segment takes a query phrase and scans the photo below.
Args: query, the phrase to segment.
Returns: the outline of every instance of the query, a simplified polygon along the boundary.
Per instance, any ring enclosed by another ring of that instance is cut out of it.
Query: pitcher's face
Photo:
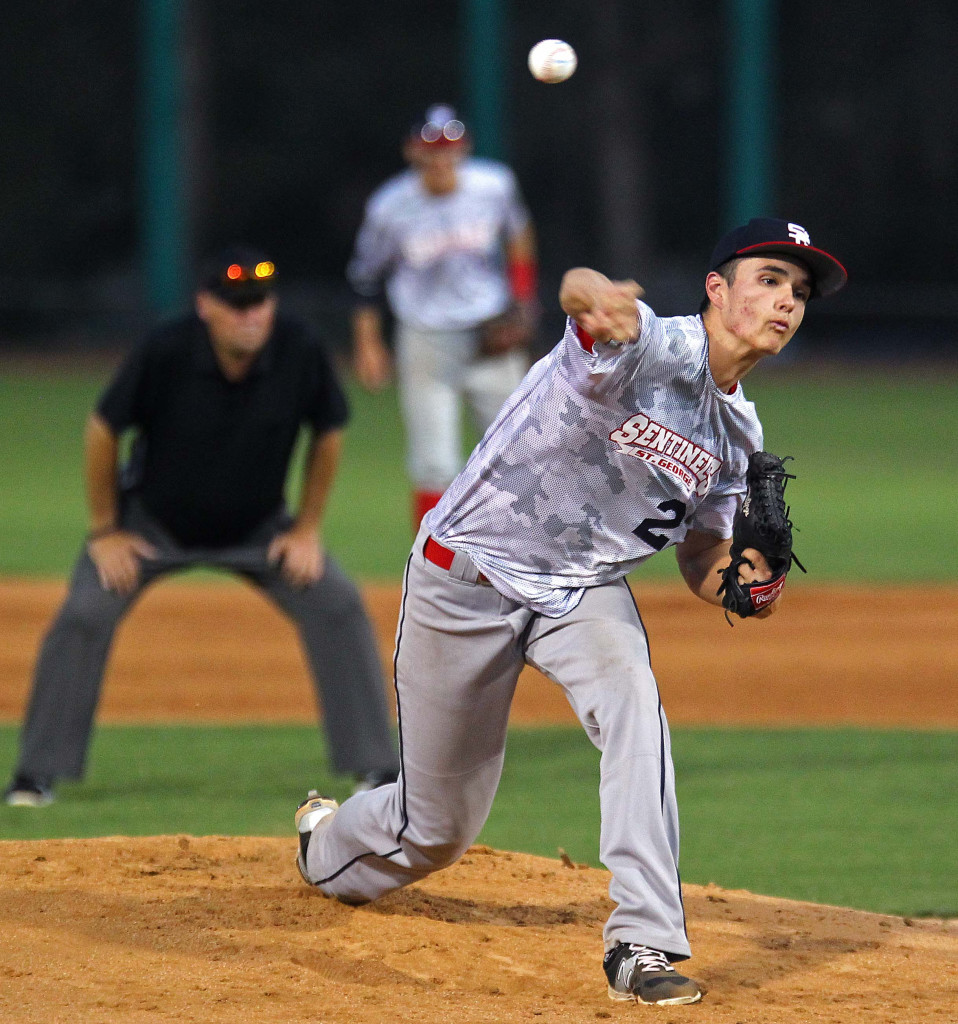
[[[714,271],[708,275],[706,286],[723,328],[735,338],[763,354],[775,354],[783,349],[801,324],[813,284],[809,270],[803,263],[775,255],[766,255],[743,258],[736,268],[731,281],[726,281]]]

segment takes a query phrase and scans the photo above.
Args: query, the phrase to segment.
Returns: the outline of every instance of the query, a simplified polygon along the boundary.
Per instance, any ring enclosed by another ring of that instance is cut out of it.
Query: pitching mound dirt
[[[700,1006],[656,1009],[609,1002],[600,968],[602,924],[610,909],[607,872],[476,846],[454,867],[370,907],[350,908],[325,899],[301,883],[292,862],[293,840],[174,837],[5,843],[0,881],[4,941],[0,947],[0,1018],[7,1024],[193,1021],[215,1024],[439,1022],[591,1021],[649,1014],[660,1023],[696,1020],[719,1024],[797,1024],[807,1022],[910,1022],[954,1020],[958,1001],[958,924],[936,921],[915,921],[757,896],[713,887],[686,886],[689,931],[696,954],[687,969],[710,989]]]
[[[156,837],[0,843],[0,1020],[5,1024],[143,1024],[160,1021],[236,1024],[368,1024],[397,1020],[419,1024],[624,1020],[638,1014],[663,1024],[695,1020],[715,1024],[908,1024],[958,1021],[958,922],[912,921],[693,885],[684,889],[694,957],[687,969],[711,990],[701,1005],[663,1010],[609,1002],[600,968],[602,926],[610,909],[607,872],[475,847],[457,866],[369,908],[348,908],[324,899],[301,883],[292,862],[292,839]],[[787,614],[729,629],[720,613],[675,587],[647,587],[635,591],[652,639],[652,659],[672,722],[818,722],[958,726],[958,589],[797,588],[789,595]],[[311,691],[293,629],[262,599],[244,587],[168,585],[150,592],[121,628],[106,684],[101,721],[242,720],[313,720]],[[17,720],[22,713],[37,645],[63,594],[63,584],[0,584],[0,719]],[[519,685],[512,721],[574,721],[559,688],[529,669]],[[365,595],[379,634],[387,674],[399,596],[396,587],[366,587]]]

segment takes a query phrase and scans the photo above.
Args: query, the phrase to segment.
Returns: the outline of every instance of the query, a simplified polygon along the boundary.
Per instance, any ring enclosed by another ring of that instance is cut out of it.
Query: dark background
[[[464,38],[456,3],[353,0],[348,4],[189,0],[184,48],[191,238],[184,262],[225,241],[247,239],[275,254],[289,305],[323,320],[334,342],[344,337],[344,266],[369,192],[400,165],[399,145],[411,121],[437,99],[469,107],[463,88]],[[698,303],[705,261],[723,224],[728,46],[721,4],[699,0],[678,4],[533,0],[509,10],[502,145],[523,186],[540,237],[544,304],[555,320],[555,288],[563,269],[580,263],[641,281],[660,314],[685,312]],[[958,4],[831,1],[778,7],[774,67],[776,202],[771,212],[806,225],[815,244],[834,252],[848,267],[852,283],[838,299],[810,308],[801,340],[806,352],[953,356],[956,339],[955,235],[958,230]],[[138,4],[101,0],[37,0],[7,7],[0,36],[2,156],[0,199],[0,342],[7,346],[93,346],[131,339],[153,321],[142,272]],[[529,47],[543,36],[568,39],[579,53],[579,70],[567,84],[546,87],[530,78],[524,61]],[[628,223],[626,245],[613,227]]]

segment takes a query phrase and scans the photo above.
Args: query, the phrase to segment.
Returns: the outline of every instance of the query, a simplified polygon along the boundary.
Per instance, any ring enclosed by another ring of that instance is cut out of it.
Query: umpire
[[[336,772],[354,774],[361,789],[393,780],[398,770],[376,642],[357,588],[322,546],[320,527],[339,457],[348,408],[337,379],[317,340],[302,321],[277,313],[276,268],[266,254],[237,246],[208,262],[195,297],[195,313],[158,328],[126,358],[89,418],[85,436],[85,473],[91,528],[72,577],[68,595],[41,647],[14,777],[4,796],[8,804],[39,807],[52,802],[57,778],[81,778],[105,668],[115,629],[146,586],[172,572],[200,565],[231,571],[256,586],[296,623],[310,666]],[[285,510],[284,491],[292,452],[304,424],[312,434],[296,517]],[[129,461],[120,469],[120,435],[135,430]]]

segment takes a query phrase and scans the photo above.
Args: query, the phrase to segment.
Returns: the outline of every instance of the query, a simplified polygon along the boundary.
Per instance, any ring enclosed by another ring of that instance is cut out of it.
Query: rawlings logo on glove
[[[793,561],[803,572],[807,572],[792,552],[792,524],[783,498],[787,480],[796,478],[784,471],[784,459],[760,450],[749,457],[746,479],[747,493],[742,506],[734,517],[730,564],[721,572],[722,582],[718,590],[728,620],[730,611],[743,618],[756,614],[777,599],[784,588],[787,573]],[[771,579],[744,584],[738,577],[742,565],[756,566],[742,553],[752,547],[764,556],[772,572]]]

